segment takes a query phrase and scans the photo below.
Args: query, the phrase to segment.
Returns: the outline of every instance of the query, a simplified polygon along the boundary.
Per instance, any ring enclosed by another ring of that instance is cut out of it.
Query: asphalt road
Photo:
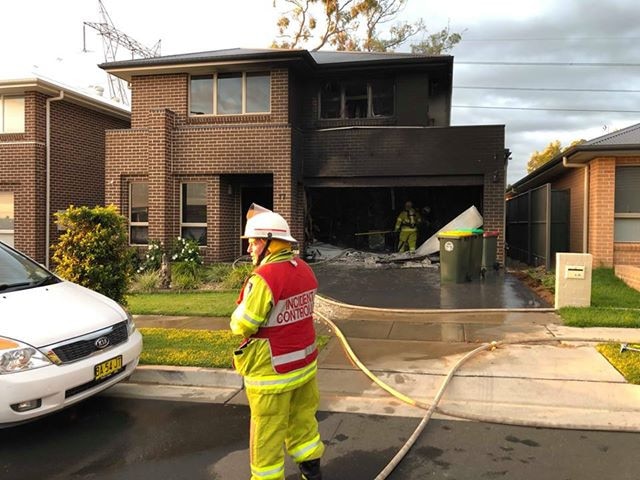
[[[202,479],[245,480],[249,479],[248,456],[248,409],[241,406],[97,397],[52,416],[31,423],[0,431],[0,479],[60,479],[125,480],[132,479],[195,480]],[[397,470],[389,478],[393,480],[442,479],[506,479],[531,480],[550,479],[571,480],[636,479],[640,477],[640,434],[539,429],[467,422],[435,420],[430,423],[417,444]],[[320,412],[321,433],[328,447],[323,463],[325,480],[372,480],[393,456],[416,426],[417,419]],[[287,480],[298,479],[294,464],[287,464]]]

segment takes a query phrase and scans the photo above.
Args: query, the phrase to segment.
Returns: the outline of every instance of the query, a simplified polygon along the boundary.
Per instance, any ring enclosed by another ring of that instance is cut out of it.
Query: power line
[[[465,105],[452,105],[452,108],[484,109],[514,110],[544,111],[553,111],[576,112],[586,112],[609,113],[632,113],[639,114],[640,110],[623,110],[601,109],[587,109],[565,108],[554,108],[532,107],[518,107],[496,106],[487,106]]]
[[[595,36],[593,37],[532,37],[528,38],[524,37],[516,38],[510,38],[506,37],[498,38],[473,38],[463,37],[463,42],[517,42],[540,41],[580,41],[603,40],[618,40],[623,41],[640,40],[640,37],[626,37],[604,36]]]
[[[640,90],[628,89],[587,89],[565,88],[528,87],[508,87],[486,86],[453,86],[454,89],[468,89],[491,90],[505,90],[528,91],[548,91],[571,92],[606,93],[640,93]]]
[[[544,66],[557,67],[561,66],[582,67],[640,67],[640,63],[629,63],[623,62],[609,63],[587,62],[522,62],[510,61],[506,62],[492,61],[456,61],[455,65],[482,65],[505,66]]]

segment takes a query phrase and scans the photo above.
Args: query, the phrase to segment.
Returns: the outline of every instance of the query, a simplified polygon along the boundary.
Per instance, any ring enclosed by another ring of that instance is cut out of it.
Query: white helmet
[[[241,238],[269,238],[278,239],[290,242],[297,242],[297,240],[291,236],[289,226],[285,219],[280,215],[257,204],[252,204],[247,213],[247,221],[244,234]]]

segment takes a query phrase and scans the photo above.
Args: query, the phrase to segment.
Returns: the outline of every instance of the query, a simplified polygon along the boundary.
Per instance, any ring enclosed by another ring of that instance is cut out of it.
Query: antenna
[[[152,48],[148,48],[115,27],[104,5],[102,0],[98,0],[102,21],[101,23],[89,22],[83,22],[83,52],[87,53],[86,44],[86,27],[89,27],[97,31],[103,38],[103,47],[105,62],[115,62],[119,47],[123,47],[131,53],[131,60],[137,56],[143,58],[152,58],[160,55],[161,41],[159,39]],[[124,80],[107,73],[108,81],[109,93],[112,98],[126,105],[129,105],[127,90]]]

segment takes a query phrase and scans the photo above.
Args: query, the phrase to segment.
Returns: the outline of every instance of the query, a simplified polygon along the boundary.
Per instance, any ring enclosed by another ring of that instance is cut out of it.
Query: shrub
[[[239,264],[234,268],[230,270],[222,282],[223,287],[227,289],[233,289],[233,290],[241,288],[244,284],[246,278],[250,275],[254,268],[253,264]]]
[[[193,263],[198,265],[202,265],[202,259],[200,254],[198,242],[192,239],[187,239],[180,237],[178,237],[173,245],[171,259],[172,262],[182,262]]]
[[[115,206],[90,208],[70,206],[67,210],[56,214],[58,222],[66,231],[61,235],[57,244],[52,247],[56,273],[68,280],[99,292],[122,304],[126,303],[125,297],[133,272],[132,255],[128,243],[127,226],[126,219],[119,215]]]
[[[231,264],[223,263],[219,263],[210,265],[204,269],[203,274],[203,278],[206,283],[212,283],[214,284],[222,282],[232,269]]]
[[[138,273],[158,271],[161,268],[163,252],[162,242],[155,240],[150,242],[143,258],[137,270]]]
[[[190,290],[199,288],[202,283],[202,267],[193,261],[182,261],[171,264],[171,287],[180,290]]]
[[[159,289],[161,285],[161,281],[160,272],[156,270],[157,271],[150,271],[137,274],[133,279],[130,291],[133,292],[151,292]]]

